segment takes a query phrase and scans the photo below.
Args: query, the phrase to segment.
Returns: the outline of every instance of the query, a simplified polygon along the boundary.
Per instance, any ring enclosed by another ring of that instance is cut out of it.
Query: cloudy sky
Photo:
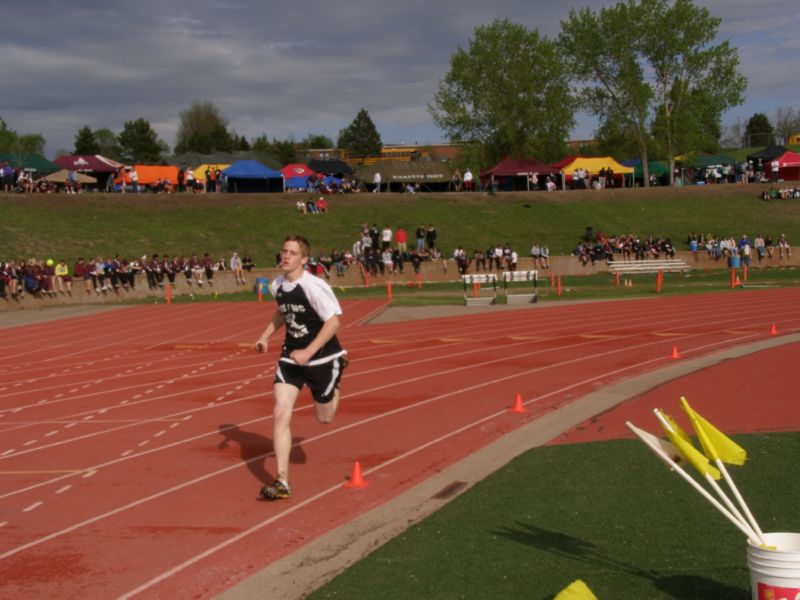
[[[295,2],[260,2],[256,0],[140,0],[133,2],[74,0],[6,0],[3,11],[5,24],[0,41],[0,115],[17,133],[42,133],[47,140],[46,155],[73,148],[75,132],[84,125],[120,131],[125,120],[147,118],[163,140],[173,146],[180,112],[196,100],[215,102],[238,134],[301,139],[309,133],[321,133],[335,139],[338,131],[349,124],[362,106],[368,110],[385,143],[433,143],[444,139],[426,109],[455,49],[466,46],[476,26],[504,17],[554,37],[569,12],[569,3],[529,0],[461,0],[388,2],[384,0],[299,0]],[[757,111],[772,117],[778,107],[800,108],[800,15],[796,0],[776,0],[755,4],[739,0],[695,0],[722,19],[719,39],[729,39],[739,50],[742,71],[750,80],[745,104],[725,116],[725,124],[744,121]],[[595,123],[583,115],[573,133],[573,138],[590,138]],[[603,2],[593,0],[573,5],[599,8]]]

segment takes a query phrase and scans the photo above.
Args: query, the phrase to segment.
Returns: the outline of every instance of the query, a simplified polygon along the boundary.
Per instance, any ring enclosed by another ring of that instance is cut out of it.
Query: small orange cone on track
[[[771,328],[770,329],[770,335],[777,335],[777,329],[775,324],[772,324]]]
[[[514,413],[518,413],[520,414],[528,412],[528,410],[523,404],[521,394],[516,394],[515,402],[513,407],[508,409],[508,412]]]
[[[679,359],[681,358],[678,352],[677,346],[673,346],[672,351],[670,357],[672,359]]]
[[[742,287],[742,283],[739,277],[737,276],[736,275],[734,285],[737,287]]]
[[[356,461],[353,466],[352,473],[348,481],[342,485],[347,488],[362,489],[368,487],[369,483],[363,477],[361,466],[359,461]]]

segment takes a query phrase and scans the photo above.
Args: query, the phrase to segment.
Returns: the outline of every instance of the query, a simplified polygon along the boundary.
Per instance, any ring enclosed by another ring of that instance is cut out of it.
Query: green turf
[[[405,227],[412,238],[418,224],[436,224],[441,248],[449,255],[458,244],[470,251],[477,247],[484,249],[492,243],[510,243],[525,257],[534,240],[548,244],[553,255],[571,253],[589,224],[598,232],[670,236],[680,250],[690,230],[753,238],[758,232],[771,234],[775,239],[783,231],[791,241],[800,239],[800,201],[760,201],[757,196],[762,186],[724,186],[545,193],[502,193],[493,198],[484,194],[349,195],[330,198],[331,211],[325,215],[302,215],[293,208],[298,195],[117,195],[95,194],[21,197],[0,195],[0,258],[63,258],[71,264],[78,256],[119,255],[131,257],[155,252],[182,255],[208,252],[214,257],[229,256],[232,251],[251,254],[259,267],[270,266],[286,232],[297,232],[309,237],[316,248],[349,248],[356,239],[362,222]]]
[[[500,598],[549,599],[575,579],[583,579],[600,599],[749,599],[745,537],[684,482],[670,472],[640,442],[627,440],[537,448],[525,453],[429,517],[379,549],[313,594],[310,598]],[[735,436],[748,451],[748,464],[731,472],[764,531],[800,531],[800,514],[797,510],[797,484],[800,472],[796,458],[800,450],[800,433]]]

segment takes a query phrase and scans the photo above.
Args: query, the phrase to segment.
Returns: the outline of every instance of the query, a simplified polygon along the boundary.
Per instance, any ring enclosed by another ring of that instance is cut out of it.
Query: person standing
[[[464,188],[467,193],[473,191],[473,175],[470,170],[471,169],[466,169],[463,178]]]
[[[381,191],[381,175],[379,171],[376,171],[373,178],[373,183],[375,186],[374,190],[373,188],[373,193],[380,193]]]
[[[134,193],[139,193],[139,177],[134,165],[131,169],[130,177],[132,188]]]
[[[292,444],[291,417],[295,403],[303,386],[308,385],[314,400],[315,415],[318,421],[325,424],[332,423],[339,404],[342,372],[347,364],[346,352],[335,335],[340,325],[341,308],[330,286],[322,279],[309,274],[305,269],[310,255],[310,244],[303,236],[290,235],[285,238],[281,252],[280,275],[271,283],[271,291],[278,305],[269,324],[256,343],[256,351],[266,353],[270,336],[282,326],[286,326],[285,338],[277,365],[274,381],[274,408],[273,439],[277,468],[275,480],[261,489],[260,496],[266,500],[290,499],[289,461]]]

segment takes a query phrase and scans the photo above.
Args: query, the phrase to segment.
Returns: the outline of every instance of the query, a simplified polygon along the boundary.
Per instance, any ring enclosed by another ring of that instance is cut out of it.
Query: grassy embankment
[[[570,254],[589,225],[597,232],[669,236],[680,250],[689,231],[703,231],[732,236],[786,233],[790,240],[800,240],[800,201],[763,202],[757,198],[762,187],[726,185],[701,188],[664,188],[544,193],[502,193],[494,197],[483,194],[360,195],[332,197],[327,215],[301,215],[293,206],[299,195],[183,195],[179,196],[86,194],[79,196],[0,196],[0,208],[4,216],[0,228],[0,258],[65,258],[70,265],[78,256],[119,255],[131,257],[155,253],[185,255],[208,252],[214,257],[227,256],[234,250],[251,255],[259,266],[271,265],[285,233],[297,232],[307,236],[318,248],[350,248],[363,221],[393,228],[403,225],[412,237],[415,227],[432,223],[437,227],[441,247],[448,255],[457,244],[468,250],[508,242],[524,256],[534,240],[549,244],[552,255]],[[607,275],[565,279],[566,299],[638,296],[652,293],[651,276],[634,277],[634,288],[610,288]],[[730,281],[725,273],[697,273],[685,277],[668,274],[664,293],[725,289]],[[426,286],[424,292],[398,287],[394,294],[400,303],[452,302],[462,290],[458,285]],[[796,285],[797,272],[772,270],[757,275],[758,285]],[[347,290],[347,295],[384,295],[384,289]],[[540,290],[545,300],[556,296],[545,285]],[[236,295],[225,295],[226,300],[236,300]]]

